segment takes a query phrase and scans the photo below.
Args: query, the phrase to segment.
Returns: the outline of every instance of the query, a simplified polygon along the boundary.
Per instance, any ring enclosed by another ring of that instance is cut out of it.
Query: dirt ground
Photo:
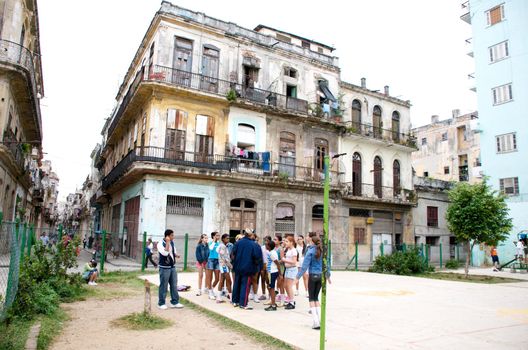
[[[116,350],[123,349],[210,349],[271,349],[260,344],[244,338],[242,334],[223,329],[219,323],[189,308],[160,310],[156,306],[156,294],[152,298],[152,311],[155,315],[174,321],[173,325],[163,330],[135,331],[119,328],[111,325],[111,321],[133,312],[139,312],[143,310],[144,296],[135,292],[134,295],[105,300],[92,298],[85,301],[62,305],[71,318],[65,325],[61,333],[50,348],[56,350],[86,349],[88,348],[101,350],[106,349]],[[106,288],[100,285],[94,288]]]

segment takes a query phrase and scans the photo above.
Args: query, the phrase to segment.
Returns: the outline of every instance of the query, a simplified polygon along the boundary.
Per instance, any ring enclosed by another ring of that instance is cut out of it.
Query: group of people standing
[[[312,328],[319,329],[320,325],[320,307],[318,297],[322,284],[322,255],[323,249],[321,240],[317,233],[310,233],[306,239],[301,235],[289,235],[284,238],[280,235],[264,237],[261,246],[255,233],[249,229],[245,229],[243,234],[238,235],[234,244],[230,242],[230,235],[213,232],[210,236],[202,234],[196,247],[196,266],[198,270],[198,295],[206,294],[210,299],[220,303],[228,301],[234,306],[247,310],[251,310],[250,301],[256,303],[265,302],[267,311],[277,311],[278,306],[288,310],[296,309],[295,297],[299,295],[299,281],[302,280],[310,303],[310,310],[313,320]],[[204,275],[205,273],[205,288],[202,290]],[[258,297],[259,283],[262,293]],[[329,273],[326,279],[330,282]]]

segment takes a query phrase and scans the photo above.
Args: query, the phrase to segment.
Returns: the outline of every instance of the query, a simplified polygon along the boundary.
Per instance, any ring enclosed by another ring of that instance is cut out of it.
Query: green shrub
[[[237,99],[237,94],[235,90],[234,89],[230,89],[227,93],[226,95],[226,99],[231,102],[235,102]]]
[[[454,259],[449,259],[445,264],[445,268],[450,269],[458,269],[461,265],[459,261]]]
[[[68,274],[67,270],[76,266],[76,247],[79,241],[71,241],[67,248],[60,244],[53,248],[44,247],[40,242],[36,243],[30,256],[26,256],[20,270],[18,289],[15,300],[9,312],[11,318],[16,317],[27,319],[31,319],[40,314],[45,315],[50,315],[57,311],[60,301],[69,301],[74,299],[80,295],[83,291],[81,281],[79,274]]]
[[[406,251],[407,252],[398,251],[390,255],[380,256],[376,257],[373,266],[368,270],[372,272],[394,274],[399,275],[409,275],[423,273],[433,271],[433,267],[428,266],[427,262],[422,257],[418,248],[414,248]]]

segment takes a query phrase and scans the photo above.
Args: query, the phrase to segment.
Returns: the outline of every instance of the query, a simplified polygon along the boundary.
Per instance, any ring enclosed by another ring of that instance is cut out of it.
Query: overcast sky
[[[476,95],[468,90],[469,84],[467,76],[473,69],[472,61],[466,54],[464,40],[471,36],[469,25],[460,20],[460,0],[415,0],[283,1],[269,0],[265,2],[201,0],[179,0],[174,4],[252,29],[260,23],[334,46],[334,54],[339,57],[343,80],[359,85],[361,77],[367,77],[367,88],[383,91],[383,85],[390,85],[390,95],[412,102],[411,121],[414,127],[428,123],[431,115],[438,114],[442,120],[450,117],[452,108],[470,112],[476,108]],[[45,159],[50,159],[60,179],[59,195],[61,199],[81,186],[90,170],[90,153],[101,138],[100,132],[114,105],[117,90],[146,31],[162,1],[156,0],[39,0],[40,33],[45,95],[41,102],[43,121]]]

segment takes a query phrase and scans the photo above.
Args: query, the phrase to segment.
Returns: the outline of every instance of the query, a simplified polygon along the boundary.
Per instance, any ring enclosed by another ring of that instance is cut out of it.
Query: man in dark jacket
[[[168,308],[165,304],[166,295],[168,287],[170,287],[171,301],[171,308],[181,309],[183,306],[179,301],[179,295],[177,289],[177,273],[175,267],[175,261],[179,256],[176,251],[176,248],[174,244],[174,232],[168,228],[164,234],[164,239],[159,241],[157,247],[159,254],[159,273],[160,279],[158,308],[165,310]]]
[[[262,269],[262,253],[260,247],[252,240],[248,236],[253,232],[247,228],[244,232],[245,236],[236,243],[232,253],[233,259],[232,263],[235,274],[235,278],[232,299],[233,306],[239,306],[244,309],[250,310],[252,309],[248,304],[248,296],[250,291],[252,276]]]

